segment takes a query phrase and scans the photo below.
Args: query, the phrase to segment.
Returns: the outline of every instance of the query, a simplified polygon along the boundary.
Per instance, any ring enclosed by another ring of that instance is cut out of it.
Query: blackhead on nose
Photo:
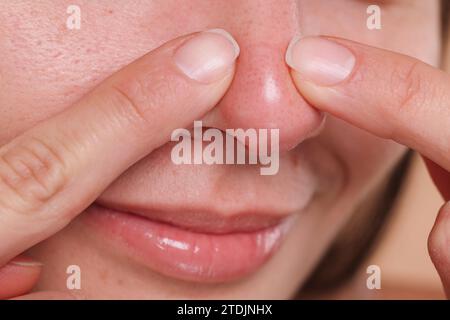
[[[296,1],[271,1],[230,1],[229,6],[234,6],[235,10],[225,10],[221,26],[232,34],[238,42],[241,50],[236,67],[236,72],[233,82],[225,95],[216,108],[209,113],[204,120],[203,125],[224,130],[231,128],[256,129],[263,128],[280,130],[280,152],[291,149],[318,131],[323,123],[324,117],[322,113],[308,104],[295,87],[291,77],[289,67],[285,61],[286,50],[292,38],[301,33],[299,26]]]

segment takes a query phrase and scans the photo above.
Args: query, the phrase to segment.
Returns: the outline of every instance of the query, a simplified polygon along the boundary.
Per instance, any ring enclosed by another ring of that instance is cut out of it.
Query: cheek
[[[366,26],[369,14],[365,14],[370,1],[326,0],[318,0],[310,2],[304,7],[299,16],[300,25],[304,35],[327,35],[346,38],[351,40],[394,51],[414,57],[435,66],[439,65],[441,46],[440,36],[441,32],[441,18],[440,1],[436,0],[423,1],[419,0],[399,1],[378,1],[381,9],[381,30],[369,30]]]
[[[121,1],[112,1],[107,5],[95,5],[86,1],[79,1],[83,18],[80,30],[71,30],[66,27],[68,1],[57,1],[43,0],[36,4],[22,3],[6,4],[0,1],[0,35],[2,39],[0,43],[0,102],[0,145],[42,120],[46,119],[68,107],[112,73],[154,48],[167,36],[155,31],[149,32],[152,27],[160,24],[160,19],[151,17],[159,12],[150,6],[144,6],[149,12],[146,19],[151,22],[143,23],[144,13],[140,13],[141,21],[129,17],[138,15],[135,11],[143,8],[139,6],[132,7],[124,15]]]
[[[345,188],[351,193],[360,194],[371,188],[385,178],[389,172],[406,152],[407,148],[392,141],[378,138],[366,132],[355,127],[350,126],[343,121],[336,119],[329,119],[328,124],[322,136],[320,137],[323,141],[342,162],[345,169],[346,183]]]
[[[46,119],[68,107],[112,73],[168,40],[180,35],[202,29],[212,20],[220,21],[222,11],[213,8],[212,4],[198,3],[173,0],[156,0],[130,6],[125,11],[122,0],[114,0],[97,3],[87,0],[76,1],[81,9],[81,29],[72,31],[65,26],[68,16],[66,9],[74,2],[66,0],[43,0],[32,4],[26,1],[9,1],[0,1],[0,80],[0,115],[0,145],[4,143],[41,120]],[[194,5],[198,7],[195,15],[187,15]]]

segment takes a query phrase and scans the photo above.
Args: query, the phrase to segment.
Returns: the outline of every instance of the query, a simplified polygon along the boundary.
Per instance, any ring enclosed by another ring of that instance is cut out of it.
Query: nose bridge
[[[319,127],[322,121],[322,115],[305,101],[298,92],[292,81],[289,70],[284,58],[288,44],[294,35],[299,32],[298,28],[297,9],[294,1],[267,0],[262,3],[258,1],[248,0],[238,2],[230,1],[229,6],[233,5],[237,13],[233,16],[227,17],[223,23],[224,27],[235,36],[241,48],[241,53],[237,63],[235,77],[229,89],[221,101],[206,119],[207,125],[217,127],[221,129],[234,128],[275,128],[280,129],[280,151],[291,149],[306,138]]]
[[[299,25],[299,0],[241,0],[227,0],[227,9],[222,11],[223,22],[232,28],[242,36],[247,36],[255,42],[260,42],[266,40],[268,35],[278,35],[270,40],[277,42],[284,42],[290,39],[291,33],[296,31]]]

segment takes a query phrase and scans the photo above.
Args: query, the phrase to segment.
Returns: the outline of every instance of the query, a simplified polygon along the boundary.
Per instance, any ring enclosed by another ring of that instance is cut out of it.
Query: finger
[[[292,77],[302,95],[314,106],[349,122],[378,136],[391,139],[415,149],[450,172],[450,75],[410,57],[341,39],[318,37],[309,37],[293,42],[287,51],[286,61],[292,68]]]
[[[231,37],[223,31],[214,30],[179,38],[164,45],[131,64],[108,79],[79,102],[61,114],[29,130],[0,149],[0,265],[24,250],[59,230],[95,200],[99,195],[114,179],[131,165],[170,139],[170,134],[175,128],[184,127],[200,117],[217,103],[230,84],[234,70],[234,63],[238,53],[238,47]]]
[[[425,158],[425,162],[427,166],[429,172],[435,184],[443,197],[446,201],[450,200],[450,173],[445,170],[431,161]]]
[[[38,280],[41,270],[42,264],[29,258],[22,256],[15,258],[0,269],[0,299],[7,299],[25,294],[30,291]]]
[[[428,248],[430,256],[438,272],[443,284],[447,296],[450,300],[450,202],[442,207],[435,222],[435,223],[428,240]]]
[[[68,293],[55,291],[42,291],[20,296],[13,299],[11,300],[80,300],[79,298],[75,296]]]

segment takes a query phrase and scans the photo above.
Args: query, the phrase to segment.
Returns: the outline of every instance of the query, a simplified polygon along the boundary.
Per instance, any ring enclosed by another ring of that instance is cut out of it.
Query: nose
[[[228,5],[233,6],[235,10],[225,10],[225,15],[222,27],[231,32],[240,45],[241,53],[237,63],[235,77],[228,91],[219,104],[206,117],[203,121],[204,126],[215,127],[223,130],[231,128],[256,129],[263,128],[280,130],[280,151],[290,150],[319,130],[324,119],[323,114],[306,102],[298,92],[293,83],[288,67],[285,62],[285,52],[293,36],[301,32],[299,28],[297,1],[267,0],[263,2],[250,0],[242,1],[232,1]]]

